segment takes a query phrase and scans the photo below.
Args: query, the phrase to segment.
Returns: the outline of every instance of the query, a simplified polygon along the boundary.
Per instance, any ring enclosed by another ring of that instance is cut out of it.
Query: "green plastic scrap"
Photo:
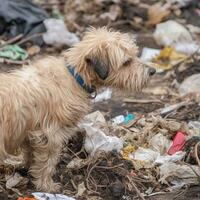
[[[8,58],[12,60],[25,60],[28,56],[27,52],[23,49],[17,45],[8,45],[4,47],[3,50],[0,51],[0,57],[4,58]]]

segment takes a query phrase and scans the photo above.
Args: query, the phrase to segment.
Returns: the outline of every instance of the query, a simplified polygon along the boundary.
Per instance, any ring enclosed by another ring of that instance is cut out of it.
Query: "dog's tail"
[[[17,166],[21,164],[22,164],[23,160],[23,156],[22,154],[18,156],[15,156],[10,154],[6,151],[5,146],[4,139],[2,134],[0,134],[0,165],[6,165],[4,166],[10,165]]]

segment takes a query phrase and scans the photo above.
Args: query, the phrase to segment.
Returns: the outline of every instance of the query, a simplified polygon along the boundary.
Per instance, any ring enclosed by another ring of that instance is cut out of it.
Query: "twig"
[[[78,157],[78,155],[68,147],[66,145],[67,150],[71,152],[76,158],[80,159],[80,157]]]
[[[189,167],[191,168],[191,169],[198,178],[200,182],[200,176],[193,168],[190,164],[186,163],[183,164],[185,164]],[[190,178],[189,176],[188,178]]]
[[[90,175],[94,168],[98,165],[100,161],[97,161],[90,169],[88,173],[87,174],[86,181],[86,185],[89,190],[95,193],[100,194],[98,192],[91,189],[89,183]],[[95,188],[97,188],[96,185]],[[88,165],[88,167],[89,167],[89,166]],[[88,171],[88,170],[87,169],[87,171]]]
[[[124,97],[123,102],[128,103],[139,103],[143,104],[154,103],[162,103],[162,104],[164,103],[159,100],[155,99],[137,99],[125,98]]]
[[[6,46],[15,42],[23,37],[23,34],[20,34],[15,37],[8,40],[3,44],[0,46],[0,51],[2,51],[5,47]]]
[[[197,54],[198,54],[198,52],[200,49],[200,47],[198,47],[195,52],[185,58],[181,60],[177,63],[173,65],[172,66],[170,69],[167,70],[169,70],[173,68],[175,69],[175,73],[177,69],[180,65],[181,64],[188,60],[192,58]]]
[[[123,166],[123,163],[121,163],[121,164],[113,166],[108,167],[110,166],[96,166],[96,168],[103,169],[112,169],[117,168]]]
[[[176,200],[176,199],[180,199],[181,195],[183,198],[183,196],[188,190],[188,188],[186,188],[186,189],[182,191],[183,190],[179,191],[178,191],[177,195],[176,193],[173,199]]]
[[[145,200],[144,196],[143,196],[135,184],[131,179],[129,176],[126,176],[134,188],[139,197],[143,200]]]
[[[77,190],[78,189],[76,185],[72,179],[70,179],[70,181],[74,189]]]
[[[147,195],[143,195],[149,197],[159,195],[166,194],[166,192],[156,192],[154,193],[149,194]]]
[[[38,33],[34,34],[30,36],[23,39],[17,43],[15,44],[19,44],[17,45],[22,44],[32,39],[37,37],[41,37],[44,33]]]
[[[195,154],[196,160],[200,168],[200,160],[198,154],[198,147],[200,144],[200,140],[195,146]]]
[[[95,188],[95,190],[96,192],[98,187],[96,182],[94,178],[92,177],[94,176],[90,176],[89,180],[91,181]]]

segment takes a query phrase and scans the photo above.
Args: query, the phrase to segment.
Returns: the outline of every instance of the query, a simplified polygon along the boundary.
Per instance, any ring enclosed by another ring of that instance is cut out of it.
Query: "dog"
[[[91,99],[98,89],[102,87],[111,87],[131,91],[140,91],[147,83],[149,79],[155,72],[155,68],[150,68],[142,63],[137,56],[138,50],[134,40],[127,34],[104,28],[91,28],[85,34],[82,41],[70,48],[60,57],[48,57],[37,61],[20,69],[0,74],[0,156],[0,163],[5,165],[21,163],[23,157],[24,164],[28,167],[37,190],[49,192],[54,192],[58,191],[60,187],[59,183],[55,183],[52,178],[54,174],[61,152],[63,146],[74,134],[74,128],[81,119],[89,112]],[[17,148],[21,148],[22,154],[16,156],[15,152]]]

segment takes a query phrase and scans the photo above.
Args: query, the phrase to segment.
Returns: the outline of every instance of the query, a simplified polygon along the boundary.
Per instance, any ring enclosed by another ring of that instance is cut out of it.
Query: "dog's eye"
[[[130,59],[126,60],[123,64],[123,66],[128,66],[132,61],[132,59]]]

